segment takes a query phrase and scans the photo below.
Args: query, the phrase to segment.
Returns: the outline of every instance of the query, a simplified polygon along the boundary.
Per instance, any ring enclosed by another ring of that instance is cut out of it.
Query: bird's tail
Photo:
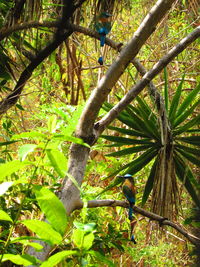
[[[133,234],[132,233],[131,240],[134,244],[138,244],[137,243],[135,239]]]
[[[105,43],[105,41],[106,35],[104,34],[100,34],[100,46],[103,47]]]
[[[129,210],[128,216],[130,221],[134,220],[133,219],[133,209],[132,205],[130,205]]]
[[[101,65],[103,65],[103,56],[100,56],[98,60],[98,63]]]

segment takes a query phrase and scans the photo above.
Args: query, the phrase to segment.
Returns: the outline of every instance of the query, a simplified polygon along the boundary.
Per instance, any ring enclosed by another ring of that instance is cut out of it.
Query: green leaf
[[[38,145],[32,144],[26,144],[20,147],[18,152],[20,160],[23,161],[25,160],[26,156],[30,153],[34,151],[37,146]]]
[[[41,139],[45,139],[45,140],[47,139],[47,135],[46,135],[42,133],[31,131],[33,132],[23,132],[19,134],[14,135],[13,134],[12,139],[27,138],[32,138]]]
[[[80,229],[86,232],[90,232],[94,231],[95,227],[96,227],[96,223],[89,223],[85,224],[78,222],[74,221],[73,223],[77,229]]]
[[[23,266],[36,265],[37,265],[38,260],[34,257],[27,254],[20,255],[8,254],[4,254],[3,257],[2,262],[8,261],[8,260],[14,263],[15,264]]]
[[[102,266],[102,263],[106,264],[106,266],[113,267],[117,266],[105,256],[98,252],[98,251],[91,250],[87,252],[89,253],[89,254],[97,259],[101,264]]]
[[[189,172],[188,166],[177,156],[174,157],[176,173],[178,177],[183,184],[193,200],[200,209],[200,199],[199,199],[193,186],[190,181],[192,179],[194,179],[192,172]]]
[[[142,199],[142,206],[144,206],[153,188],[155,176],[156,175],[156,171],[158,160],[157,158],[156,158],[151,169],[150,174],[147,181],[145,185],[145,187]]]
[[[136,159],[137,160],[132,161],[130,166],[127,170],[127,173],[130,173],[132,175],[136,173],[143,168],[157,155],[158,151],[158,150],[154,148],[151,148],[145,152]]]
[[[53,140],[53,138],[56,139],[63,141],[66,141],[82,145],[91,148],[89,147],[91,146],[86,143],[81,139],[70,135],[66,135],[60,134],[55,133],[52,137]]]
[[[53,116],[50,116],[47,123],[48,129],[49,132],[52,133],[56,131],[57,125],[57,116],[55,115],[51,115]]]
[[[169,98],[168,97],[168,75],[166,67],[164,69],[164,82],[165,80],[164,88],[164,92],[165,106],[166,112],[168,113]]]
[[[117,157],[131,154],[138,152],[143,151],[153,146],[151,145],[140,145],[142,146],[137,146],[123,149],[119,150],[121,151],[113,152],[105,155],[108,157],[113,156],[113,157]]]
[[[184,112],[174,120],[173,124],[172,124],[174,128],[176,127],[183,122],[188,118],[189,118],[190,114],[191,116],[192,114],[193,113],[195,108],[199,105],[200,101],[200,100],[198,101],[190,108]]]
[[[48,260],[43,262],[40,266],[41,267],[51,267],[56,266],[66,258],[69,256],[76,255],[79,253],[76,251],[68,250],[66,251],[62,251],[55,254],[49,257]]]
[[[0,146],[5,146],[18,142],[20,140],[15,140],[17,141],[12,141],[0,142]]]
[[[18,104],[14,105],[20,110],[24,111],[25,109],[21,106],[23,105]]]
[[[196,88],[189,93],[189,95],[188,95],[180,106],[177,112],[176,117],[177,117],[183,113],[188,107],[192,102],[199,92],[200,90],[200,84],[198,84]]]
[[[145,137],[146,139],[147,135],[141,133],[141,132],[130,129],[116,127],[112,126],[108,126],[107,128],[111,130],[113,130],[123,134],[132,136],[141,137]]]
[[[200,156],[200,150],[198,149],[185,146],[184,145],[177,144],[175,145],[175,149],[178,148],[184,150],[182,151],[186,151],[196,156]]]
[[[199,168],[200,164],[200,160],[196,157],[195,157],[189,153],[177,147],[176,149],[181,155],[192,163],[198,166]]]
[[[103,138],[109,141],[118,143],[128,145],[133,144],[131,145],[136,144],[147,144],[152,145],[156,144],[154,142],[150,142],[150,139],[148,138],[139,140],[137,139],[128,138],[124,137],[113,136],[105,135],[101,135],[101,138]]]
[[[93,243],[94,239],[94,234],[92,232],[88,232],[90,233],[84,231],[84,230],[79,229],[75,229],[73,232],[72,239],[74,243],[79,249],[83,249],[88,250],[90,249]]]
[[[200,136],[190,136],[188,137],[182,137],[176,138],[176,139],[184,142],[190,144],[197,146],[200,146]]]
[[[80,249],[82,249],[83,245],[84,237],[85,233],[86,232],[80,229],[75,229],[73,232],[72,239],[73,243]]]
[[[55,194],[45,187],[35,186],[34,189],[35,194],[39,205],[42,211],[45,215],[47,219],[51,224],[54,229],[62,235],[65,233],[67,225],[67,217],[65,208],[63,204],[58,198]]]
[[[15,161],[11,161],[0,165],[0,181],[4,181],[2,180],[7,176],[8,176],[21,169],[31,164],[31,162],[25,161],[22,162],[18,160],[13,160]]]
[[[61,243],[62,239],[62,236],[58,232],[53,229],[51,225],[43,221],[35,220],[25,220],[21,222],[23,224],[29,229],[35,233],[41,238],[45,241],[53,245]]]
[[[173,135],[176,136],[174,135],[178,135],[185,132],[191,128],[196,125],[199,125],[200,123],[200,115],[197,116],[189,121],[189,122],[173,131]]]
[[[67,160],[65,156],[62,152],[57,149],[47,149],[46,152],[49,159],[51,163],[54,168],[54,169],[62,179],[63,178],[66,176],[67,168]]]
[[[83,249],[88,250],[92,247],[94,239],[94,235],[91,231],[90,233],[86,233],[84,236],[83,245],[82,243]]]
[[[5,211],[1,210],[0,211],[0,221],[6,221],[13,222],[13,220],[11,218]]]
[[[184,74],[181,81],[178,86],[175,94],[172,100],[169,113],[169,119],[172,125],[173,125],[173,123],[175,116],[177,110],[181,95],[183,83],[184,83],[185,74]]]

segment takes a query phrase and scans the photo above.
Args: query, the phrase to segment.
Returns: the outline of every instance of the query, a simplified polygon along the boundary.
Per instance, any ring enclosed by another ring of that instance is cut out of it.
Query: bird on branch
[[[131,174],[126,174],[123,176],[119,176],[119,177],[124,179],[124,181],[122,187],[123,194],[124,194],[129,203],[129,208],[128,217],[131,223],[131,241],[135,243],[136,245],[136,242],[134,238],[133,232],[133,228],[135,224],[134,222],[133,209],[134,204],[135,206],[136,196],[136,189],[134,179]]]
[[[103,65],[103,49],[105,42],[106,35],[110,32],[111,28],[111,23],[110,19],[112,15],[106,12],[101,12],[99,16],[97,17],[97,21],[95,25],[96,30],[100,35],[100,43],[101,55],[98,60],[98,63],[101,65]]]

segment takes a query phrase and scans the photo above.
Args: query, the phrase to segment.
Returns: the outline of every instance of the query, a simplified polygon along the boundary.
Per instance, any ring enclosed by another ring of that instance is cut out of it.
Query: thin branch
[[[146,73],[138,83],[134,86],[132,88],[105,116],[97,123],[96,124],[95,128],[97,132],[97,134],[96,139],[101,133],[118,115],[138,94],[142,91],[157,74],[162,71],[166,65],[175,57],[180,53],[189,45],[193,42],[199,37],[200,37],[200,26],[199,26],[191,33],[188,36],[181,40],[179,44],[178,44],[174,47],[162,58],[155,64],[151,70]]]
[[[200,238],[197,237],[193,235],[185,230],[180,226],[169,220],[168,219],[151,212],[145,210],[139,207],[135,206],[133,208],[134,212],[138,213],[152,220],[158,221],[161,226],[166,225],[172,227],[184,236],[194,245],[199,247],[200,245]],[[87,206],[88,208],[107,207],[115,207],[119,206],[124,208],[128,208],[129,207],[129,203],[125,201],[122,201],[110,199],[106,199],[104,200],[94,200],[88,201]],[[80,201],[76,206],[74,209],[74,210],[83,208],[83,202]]]

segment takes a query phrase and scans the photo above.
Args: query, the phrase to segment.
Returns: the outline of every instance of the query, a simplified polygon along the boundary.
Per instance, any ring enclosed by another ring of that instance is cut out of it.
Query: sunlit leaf
[[[39,262],[36,258],[27,254],[20,255],[8,254],[4,254],[3,257],[2,262],[8,261],[8,260],[14,263],[15,264],[23,266],[36,265],[37,265],[37,262]]]
[[[12,218],[4,211],[2,210],[0,210],[0,221],[3,221],[1,220],[6,221],[13,222]]]
[[[66,258],[69,256],[77,255],[79,253],[76,251],[68,250],[66,251],[62,251],[55,254],[49,257],[48,260],[43,262],[40,266],[41,267],[51,267],[56,266]]]
[[[50,222],[52,227],[58,232],[62,235],[65,233],[67,225],[67,217],[65,208],[63,204],[58,198],[55,194],[45,187],[35,186],[34,189],[35,195],[36,193],[36,198],[41,209],[44,213],[48,221]]]
[[[22,162],[18,160],[13,160],[15,161],[11,161],[0,165],[0,181],[2,181],[5,177],[10,175],[19,170],[31,164],[31,162],[25,161]]]
[[[50,243],[51,244],[58,244],[62,241],[62,237],[58,232],[53,229],[51,225],[43,221],[35,220],[25,220],[20,222],[23,224],[29,229],[35,233],[41,238],[45,241]]]
[[[60,150],[56,149],[47,149],[46,151],[49,159],[56,172],[57,172],[60,177],[64,178],[66,176],[67,168],[67,159],[63,153]]]
[[[34,151],[37,146],[38,145],[32,144],[26,144],[24,145],[23,145],[20,147],[18,152],[20,160],[23,161],[25,160],[26,156],[30,153]]]

